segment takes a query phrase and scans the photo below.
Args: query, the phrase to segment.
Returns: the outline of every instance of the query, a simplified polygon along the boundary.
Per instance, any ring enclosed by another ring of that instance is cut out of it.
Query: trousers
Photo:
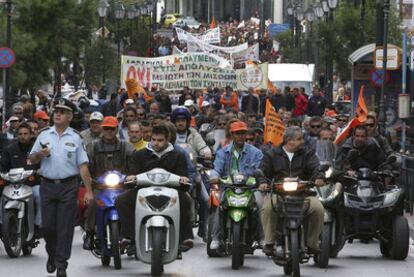
[[[324,208],[320,201],[314,196],[310,196],[306,198],[309,200],[309,207],[304,211],[304,215],[308,222],[307,239],[307,246],[313,248],[318,248],[319,244],[319,237],[322,230],[324,219]],[[263,226],[264,234],[264,239],[266,244],[273,244],[275,243],[277,227],[277,221],[278,217],[272,206],[272,202],[273,200],[273,205],[276,205],[277,195],[273,195],[271,200],[270,194],[268,194],[264,200],[263,206],[260,211]]]
[[[71,255],[72,244],[77,213],[77,196],[79,188],[79,182],[78,178],[74,178],[69,181],[64,183],[58,184],[42,179],[40,189],[42,216],[42,225],[43,233],[46,244],[46,250],[50,259],[54,260],[56,267],[59,268],[66,269],[68,265],[68,261]]]

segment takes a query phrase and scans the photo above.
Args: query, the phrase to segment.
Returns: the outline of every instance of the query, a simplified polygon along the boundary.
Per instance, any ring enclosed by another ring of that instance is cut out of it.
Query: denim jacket
[[[255,147],[249,144],[245,143],[241,155],[240,155],[238,164],[239,166],[239,172],[251,176],[254,172],[260,166],[263,156],[261,151]],[[211,174],[211,177],[215,178],[220,177],[224,177],[228,175],[230,170],[232,157],[233,143],[221,149],[216,153],[216,157],[214,163],[214,169]]]

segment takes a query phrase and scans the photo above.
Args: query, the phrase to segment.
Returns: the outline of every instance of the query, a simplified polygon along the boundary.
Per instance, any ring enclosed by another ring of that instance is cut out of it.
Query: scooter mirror
[[[210,138],[206,140],[206,144],[211,147],[213,147],[214,146],[216,142],[214,138]]]

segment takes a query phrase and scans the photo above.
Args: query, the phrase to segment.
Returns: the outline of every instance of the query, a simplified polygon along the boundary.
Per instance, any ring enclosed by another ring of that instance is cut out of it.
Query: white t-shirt
[[[187,138],[187,134],[186,132],[182,134],[178,133],[177,134],[176,139],[176,143],[179,144],[184,144],[188,142],[186,142]]]
[[[283,148],[284,152],[286,153],[288,157],[290,162],[293,160],[294,152],[288,152],[285,148],[284,146]]]

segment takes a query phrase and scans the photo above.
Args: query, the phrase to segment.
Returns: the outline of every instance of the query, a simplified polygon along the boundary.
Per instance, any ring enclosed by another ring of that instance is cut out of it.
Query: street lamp
[[[287,7],[287,13],[289,16],[293,15],[293,7],[291,3],[289,3]]]
[[[329,6],[327,0],[323,0],[325,1],[322,1],[322,8],[325,13],[328,13],[329,11]]]
[[[314,9],[310,7],[306,10],[305,14],[306,20],[310,22],[311,22],[315,19],[315,15],[313,10]]]
[[[304,18],[304,13],[302,8],[300,7],[299,6],[296,10],[296,18],[300,21],[302,21]]]
[[[338,4],[338,0],[328,0],[328,5],[330,9],[334,9],[336,8]]]
[[[308,8],[305,13],[306,23],[306,63],[310,63],[311,61],[311,50],[312,46],[311,44],[313,40],[312,37],[312,22],[315,18],[315,15],[312,7],[308,7]]]
[[[102,80],[103,85],[106,81],[106,64],[104,54],[104,48],[105,28],[105,17],[107,16],[108,10],[108,3],[104,0],[100,0],[97,10],[100,18],[101,38],[101,56],[103,65]]]
[[[315,3],[314,8],[314,12],[317,18],[319,19],[323,17],[324,13],[324,11],[321,3]]]
[[[319,50],[320,46],[320,35],[319,31],[320,27],[320,21],[319,21],[324,15],[324,11],[321,3],[320,2],[316,2],[314,6],[314,13],[318,21],[316,25],[316,30],[315,49],[315,75],[319,80],[320,66],[320,58],[319,60],[320,52]]]
[[[117,2],[114,9],[115,17],[117,21],[117,49],[118,61],[120,61],[120,51],[121,53],[120,44],[120,22],[125,16],[125,9],[123,5],[121,3]]]

